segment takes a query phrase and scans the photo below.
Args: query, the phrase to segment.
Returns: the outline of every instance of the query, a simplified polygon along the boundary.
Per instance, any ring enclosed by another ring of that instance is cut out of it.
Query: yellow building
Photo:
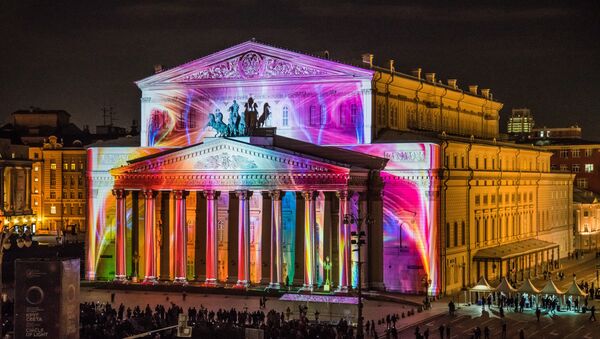
[[[363,59],[375,71],[372,110],[373,118],[374,142],[409,142],[429,140],[440,144],[440,173],[431,172],[426,181],[441,180],[439,191],[430,193],[440,198],[439,222],[440,232],[440,260],[442,293],[456,293],[466,286],[473,285],[482,275],[491,281],[505,275],[512,280],[518,280],[554,269],[559,260],[573,250],[571,231],[573,223],[573,175],[551,171],[550,158],[553,154],[538,147],[496,142],[499,135],[499,112],[503,104],[494,100],[489,88],[478,90],[478,85],[470,85],[467,90],[460,90],[457,79],[448,79],[444,85],[433,73],[426,73],[423,78],[421,68],[409,75],[395,72],[392,60],[389,68],[372,67],[372,55],[366,55]]]
[[[54,137],[50,137],[48,142],[44,143],[42,147],[29,147],[29,158],[33,161],[31,174],[32,178],[32,189],[31,196],[33,212],[38,216],[37,234],[61,235],[61,231],[72,232],[74,227],[77,232],[83,233],[85,229],[86,198],[85,183],[86,153],[84,148],[79,144],[75,147],[65,147]]]
[[[574,246],[576,250],[593,253],[597,251],[600,238],[600,196],[596,193],[578,188],[574,188],[574,216],[575,220],[574,224],[575,244]]]

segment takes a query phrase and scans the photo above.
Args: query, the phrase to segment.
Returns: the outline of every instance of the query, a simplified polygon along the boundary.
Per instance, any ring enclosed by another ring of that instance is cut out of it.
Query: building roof
[[[478,250],[472,259],[476,261],[492,260],[496,261],[503,260],[537,252],[543,250],[560,247],[558,244],[536,239],[529,239],[484,249]]]
[[[549,280],[544,287],[540,292],[543,294],[556,295],[560,295],[564,294],[564,292],[558,289],[553,280]]]
[[[99,140],[91,144],[86,146],[86,148],[99,147],[140,147],[140,136],[138,135],[136,136],[127,136],[115,139],[105,141]]]
[[[577,138],[558,138],[554,139],[550,138],[551,139],[527,140],[523,141],[529,143],[535,143],[536,146],[573,146],[590,145],[594,145],[600,147],[600,141],[596,141]]]
[[[534,294],[539,294],[540,292],[540,290],[535,287],[532,283],[530,279],[528,277],[523,283],[517,290],[517,292],[521,293]]]
[[[64,110],[50,110],[35,108],[28,110],[18,110],[13,112],[12,115],[19,114],[63,114],[70,117],[72,115],[71,114]]]
[[[591,204],[596,203],[600,201],[600,195],[594,192],[586,190],[577,187],[573,187],[573,202],[587,204]]]

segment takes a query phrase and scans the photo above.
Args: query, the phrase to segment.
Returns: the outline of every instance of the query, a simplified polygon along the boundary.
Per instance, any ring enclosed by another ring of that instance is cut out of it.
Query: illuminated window
[[[37,178],[36,176],[34,179],[34,182],[38,182],[39,180],[38,176]]]
[[[35,201],[34,199],[34,206],[38,206],[39,202],[38,204],[37,198]]]
[[[74,163],[71,163],[71,170],[74,171],[76,170],[76,163],[72,162]]]
[[[80,170],[83,170],[84,169],[84,165],[83,162],[80,162],[79,165]]]
[[[50,167],[51,170],[56,170],[57,168],[56,164],[55,162],[51,162]]]
[[[320,108],[320,125],[323,126],[327,124],[327,113],[324,105],[321,105]]]
[[[572,150],[572,156],[573,158],[577,158],[580,157],[580,150]]]
[[[65,162],[64,164],[63,162],[63,168],[64,170],[68,170],[69,168],[69,164]]]
[[[35,172],[39,171],[39,167],[38,166],[34,166],[34,171],[37,171]]]
[[[593,150],[591,149],[586,149],[585,152],[585,157],[591,157],[593,154]]]
[[[282,126],[287,127],[289,124],[289,114],[288,107],[286,106],[283,107],[282,122]]]
[[[585,164],[585,172],[588,173],[592,173],[594,170],[594,165],[592,164]]]
[[[50,214],[56,214],[56,205],[55,207],[54,205],[50,207]]]
[[[574,173],[578,173],[580,171],[580,167],[579,164],[573,164],[572,167],[572,172]]]
[[[351,106],[350,115],[350,123],[354,125],[355,124],[357,123],[357,108],[356,104],[352,104]]]

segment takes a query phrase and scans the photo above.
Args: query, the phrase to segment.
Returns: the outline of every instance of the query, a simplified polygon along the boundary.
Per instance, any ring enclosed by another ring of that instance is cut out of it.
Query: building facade
[[[29,228],[34,233],[37,216],[32,210],[30,197],[31,187],[30,174],[32,167],[31,161],[27,159],[27,147],[18,145],[12,145],[8,139],[0,139],[0,195],[2,203],[0,207],[0,223],[5,226],[24,226]]]
[[[551,144],[543,146],[544,149],[552,152],[551,163],[552,170],[567,173],[572,173],[575,175],[574,182],[575,186],[581,189],[600,193],[600,144],[594,142],[582,140],[572,140],[562,141],[554,140]]]
[[[508,120],[507,131],[508,134],[514,136],[529,136],[535,124],[533,116],[530,109],[526,108],[516,108],[511,110],[511,115]]]
[[[600,239],[600,197],[598,194],[591,191],[575,188],[574,193],[574,230],[573,230],[575,249],[581,252],[597,252]]]
[[[199,281],[209,285],[245,286],[259,283],[275,288],[284,284],[312,290],[331,285],[341,291],[358,286],[358,261],[366,262],[362,281],[367,288],[412,293],[443,293],[476,281],[478,275],[507,274],[514,267],[522,272],[525,253],[540,253],[539,264],[562,256],[571,245],[561,238],[572,211],[552,210],[554,202],[542,194],[553,193],[568,205],[571,174],[549,173],[550,154],[537,149],[497,143],[500,102],[494,101],[489,90],[472,85],[464,92],[453,78],[443,85],[433,73],[406,75],[389,68],[375,67],[369,55],[361,68],[249,41],[136,82],[142,92],[140,145],[94,145],[88,149],[88,200],[87,279]],[[531,247],[533,252],[521,251],[516,257],[502,258],[479,252],[500,243]],[[366,230],[367,242],[360,258],[351,250],[350,231]],[[455,282],[456,267],[461,263],[464,279]],[[496,260],[507,269],[489,272]]]
[[[29,158],[32,163],[31,179],[32,185],[31,196],[33,212],[38,216],[37,234],[62,236],[63,232],[76,233],[85,232],[86,222],[86,185],[85,181],[86,165],[86,151],[80,144],[76,147],[63,147],[56,137],[52,136],[40,147],[29,147]]]

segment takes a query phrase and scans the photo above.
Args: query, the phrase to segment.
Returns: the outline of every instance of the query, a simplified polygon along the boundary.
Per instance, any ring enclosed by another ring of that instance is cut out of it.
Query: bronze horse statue
[[[263,111],[259,118],[257,123],[258,127],[262,127],[264,126],[266,121],[269,117],[271,114],[270,110],[270,106],[267,101],[265,103],[263,106]]]

